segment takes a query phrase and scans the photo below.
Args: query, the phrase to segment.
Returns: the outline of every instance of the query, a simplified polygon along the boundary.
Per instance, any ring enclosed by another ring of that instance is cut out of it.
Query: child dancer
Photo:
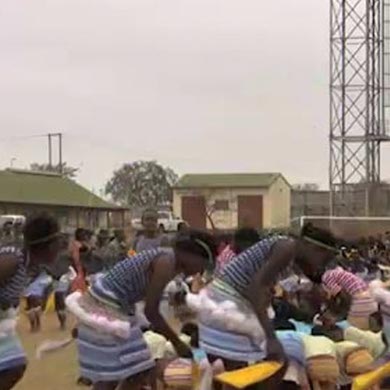
[[[26,309],[28,318],[29,319],[31,332],[36,332],[40,331],[41,325],[41,315],[50,291],[51,286],[53,282],[53,279],[45,270],[41,270],[38,274],[34,279],[28,286],[24,295],[28,304]]]
[[[79,321],[77,342],[82,376],[91,379],[94,384],[94,390],[114,390],[121,381],[121,389],[139,389],[142,384],[142,376],[155,366],[134,315],[134,305],[145,299],[145,315],[155,330],[171,341],[179,355],[183,357],[192,357],[191,349],[182,342],[166,322],[159,311],[159,304],[166,285],[177,275],[181,273],[187,276],[202,273],[207,269],[211,272],[214,268],[216,247],[213,237],[206,233],[190,231],[178,236],[174,249],[160,248],[142,252],[131,258],[123,260],[94,282],[86,293],[73,293],[66,300],[68,308],[75,314]]]
[[[0,248],[0,389],[5,390],[11,389],[23,377],[27,362],[25,354],[17,336],[15,332],[16,324],[16,312],[23,292],[26,286],[29,270],[43,263],[47,264],[53,262],[57,255],[59,248],[58,238],[59,236],[59,227],[56,221],[50,217],[45,215],[41,215],[32,218],[27,221],[24,232],[25,242],[24,250],[19,250],[14,247],[6,246]]]

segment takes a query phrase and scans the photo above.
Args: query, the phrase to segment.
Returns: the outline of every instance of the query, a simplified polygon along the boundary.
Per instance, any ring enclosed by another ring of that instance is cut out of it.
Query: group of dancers
[[[298,235],[273,235],[261,239],[253,229],[242,229],[238,231],[232,244],[220,252],[215,236],[209,233],[188,229],[179,233],[172,244],[168,245],[156,230],[156,214],[149,210],[144,215],[145,233],[138,240],[138,249],[86,283],[82,268],[76,265],[74,289],[64,299],[64,306],[77,320],[77,327],[73,333],[76,342],[81,376],[91,382],[94,390],[141,389],[148,385],[155,389],[159,380],[166,386],[171,386],[169,377],[180,375],[180,370],[171,372],[173,364],[197,360],[199,355],[218,370],[235,370],[266,359],[281,362],[284,366],[270,382],[255,384],[251,388],[281,389],[310,387],[330,389],[350,385],[352,376],[373,368],[374,362],[386,357],[390,325],[390,293],[385,282],[375,279],[369,282],[337,265],[340,242],[328,231],[307,224]],[[28,219],[24,229],[24,247],[5,246],[0,249],[0,389],[11,389],[22,377],[27,365],[27,359],[16,333],[17,309],[24,294],[29,274],[37,267],[54,263],[61,248],[61,234],[57,222],[46,214]],[[193,282],[184,294],[175,291],[172,305],[188,307],[192,323],[182,335],[173,329],[171,323],[161,314],[160,306],[166,295],[167,287],[181,279],[183,284],[191,278]],[[153,350],[156,340],[162,340],[171,346],[169,356]],[[144,318],[137,309],[141,302]],[[161,375],[155,370],[163,366]],[[218,383],[210,385],[217,389]]]

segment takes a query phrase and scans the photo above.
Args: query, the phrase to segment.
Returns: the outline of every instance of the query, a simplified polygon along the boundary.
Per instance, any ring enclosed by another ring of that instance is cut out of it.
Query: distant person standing
[[[1,235],[1,244],[4,245],[14,244],[13,223],[10,221],[8,221],[3,224]]]
[[[110,258],[109,245],[110,241],[110,237],[109,233],[107,229],[100,229],[99,234],[98,232],[97,238],[96,247],[94,251],[95,256],[96,256],[101,259],[104,270],[109,268]]]
[[[220,254],[217,258],[217,271],[222,270],[233,258],[249,248],[253,245],[260,241],[260,236],[256,230],[252,228],[241,228],[236,231],[234,235],[233,243],[227,245]]]
[[[127,257],[127,252],[128,246],[126,241],[126,237],[125,233],[123,229],[118,229],[114,231],[114,239],[108,244],[107,249],[108,254],[107,263],[108,268],[113,267],[117,263]]]
[[[55,309],[60,324],[61,330],[64,330],[66,326],[67,314],[66,316],[65,297],[69,294],[71,286],[71,276],[74,276],[74,271],[69,270],[72,265],[72,259],[68,249],[69,247],[69,239],[67,235],[62,235],[60,241],[60,251],[55,262],[48,269],[53,278],[55,279],[54,284],[54,289]]]
[[[138,253],[148,250],[158,248],[162,246],[166,246],[168,240],[166,236],[160,233],[158,226],[158,213],[155,209],[149,208],[143,211],[141,223],[142,222],[143,228],[142,234],[138,236],[134,244],[134,250]]]
[[[72,260],[72,265],[76,272],[78,276],[74,280],[72,284],[72,291],[78,290],[85,291],[87,286],[86,287],[85,275],[80,256],[80,252],[88,250],[87,241],[87,237],[86,230],[82,228],[76,228],[74,239],[70,242],[70,252]]]
[[[24,238],[23,233],[24,225],[22,222],[18,221],[16,222],[15,222],[13,226],[14,237],[14,243],[16,247],[22,248],[24,244]]]

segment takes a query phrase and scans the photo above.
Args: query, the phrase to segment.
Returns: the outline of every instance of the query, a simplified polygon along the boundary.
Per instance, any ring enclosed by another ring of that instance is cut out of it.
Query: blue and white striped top
[[[0,248],[0,262],[3,255],[9,256],[13,256],[17,259],[18,265],[15,274],[11,276],[8,280],[3,283],[0,283],[0,309],[5,310],[18,307],[20,302],[20,299],[26,286],[28,282],[27,263],[26,258],[22,250],[14,246],[4,246]]]
[[[252,279],[257,272],[265,263],[269,257],[274,244],[282,239],[287,239],[287,237],[279,236],[274,236],[260,241],[235,257],[224,267],[219,275],[220,279],[232,287],[241,294],[245,293],[252,280]]]
[[[91,287],[91,293],[99,299],[119,306],[128,314],[133,314],[135,304],[141,301],[145,298],[151,275],[151,266],[154,260],[165,254],[174,261],[174,254],[172,249],[166,248],[157,248],[142,252],[130,258],[128,258],[118,263],[105,274],[96,280]]]

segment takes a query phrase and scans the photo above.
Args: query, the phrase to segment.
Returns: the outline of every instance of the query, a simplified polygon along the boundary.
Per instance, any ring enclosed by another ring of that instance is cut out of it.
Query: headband
[[[335,248],[329,245],[322,243],[322,242],[307,236],[303,236],[302,239],[312,244],[327,250],[331,251],[335,253],[338,253],[338,250]]]
[[[52,240],[61,236],[61,232],[58,232],[51,234],[45,237],[39,239],[28,241],[27,242],[28,245],[34,245],[38,244],[45,243],[52,241]]]
[[[194,241],[201,247],[205,250],[208,256],[208,267],[206,268],[210,268],[214,267],[214,258],[211,251],[209,247],[206,243],[199,239],[195,239]]]

